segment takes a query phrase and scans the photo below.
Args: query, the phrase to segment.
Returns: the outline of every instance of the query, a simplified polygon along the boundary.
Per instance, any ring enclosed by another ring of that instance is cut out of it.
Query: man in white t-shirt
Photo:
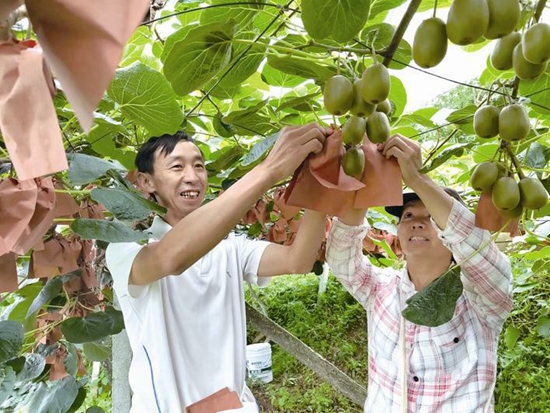
[[[168,210],[162,218],[157,216],[149,230],[150,240],[145,246],[135,243],[113,243],[107,248],[106,259],[123,313],[133,355],[129,376],[132,392],[132,413],[182,413],[188,407],[223,389],[235,392],[243,407],[233,411],[257,413],[258,409],[254,397],[245,383],[246,325],[243,282],[281,274],[309,272],[324,237],[324,214],[307,210],[295,240],[290,247],[251,239],[231,232],[242,217],[271,186],[292,174],[309,154],[320,152],[326,137],[331,131],[314,124],[283,129],[268,157],[216,199],[202,206],[207,188],[207,174],[202,153],[189,137],[182,132],[153,138],[143,145],[136,158],[139,186]]]

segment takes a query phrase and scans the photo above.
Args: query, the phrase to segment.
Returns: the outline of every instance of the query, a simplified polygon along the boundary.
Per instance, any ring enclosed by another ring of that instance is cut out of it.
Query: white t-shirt
[[[225,239],[179,276],[168,276],[146,286],[127,285],[133,261],[143,246],[136,243],[114,243],[109,245],[106,252],[106,262],[114,281],[114,289],[119,299],[133,353],[129,376],[129,382],[133,392],[131,413],[184,413],[186,407],[225,387],[240,394],[245,408],[238,411],[258,412],[254,397],[245,383],[246,366],[246,324],[243,281],[257,282],[257,272],[262,255],[269,242],[249,240],[246,236],[230,233]],[[151,242],[156,242],[172,228],[161,217],[155,217],[149,232],[152,236]]]

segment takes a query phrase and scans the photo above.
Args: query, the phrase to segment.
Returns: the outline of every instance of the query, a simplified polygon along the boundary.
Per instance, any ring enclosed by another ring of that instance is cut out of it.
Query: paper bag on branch
[[[365,136],[362,148],[365,155],[365,171],[361,181],[345,174],[341,165],[341,160],[344,153],[340,131],[337,131],[327,138],[322,152],[307,159],[295,173],[290,184],[285,193],[286,204],[324,212],[330,215],[341,216],[351,208],[365,208],[375,206],[400,205],[402,201],[401,173],[397,161],[392,159],[388,160],[378,151],[375,144],[370,143]]]
[[[46,77],[42,51],[36,47],[28,47],[29,44],[21,43],[6,42],[0,44],[0,126],[11,160],[20,180],[26,180],[54,173],[68,168],[68,166],[54,105],[51,99],[50,87],[51,79]]]
[[[95,0],[91,1],[73,0],[26,0],[26,6],[40,45],[44,50],[48,62],[59,81],[84,131],[88,132],[93,122],[93,113],[101,99],[114,73],[122,55],[124,46],[145,15],[150,5],[150,0]]]
[[[504,229],[503,228],[509,220],[501,215],[497,208],[493,204],[490,192],[482,192],[475,215],[475,225],[480,228],[492,231],[500,231],[510,233],[510,236],[514,236],[519,235],[519,218],[512,219]]]
[[[13,253],[9,253],[4,255],[0,255],[0,293],[13,291],[18,288],[18,284],[16,264],[16,255]]]

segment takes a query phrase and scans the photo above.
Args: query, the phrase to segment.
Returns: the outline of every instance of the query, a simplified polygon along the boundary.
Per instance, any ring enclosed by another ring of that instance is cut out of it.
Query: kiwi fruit
[[[537,209],[541,208],[545,206],[548,200],[548,194],[545,188],[541,182],[536,178],[527,177],[520,180],[518,184],[520,193],[520,201],[522,206],[526,209]]]
[[[527,30],[526,30],[522,39],[522,49],[524,58],[529,62],[535,64],[541,64],[546,62],[550,57],[550,25],[543,23],[536,23]]]
[[[499,119],[500,109],[492,105],[487,105],[481,107],[477,109],[474,115],[474,119],[473,124],[474,130],[477,135],[482,138],[491,138],[497,136],[499,132]]]
[[[377,104],[383,101],[388,97],[390,90],[390,76],[386,67],[380,63],[375,63],[367,68],[362,75],[362,96],[365,101],[371,104]]]
[[[369,103],[364,100],[362,96],[362,83],[361,78],[353,83],[353,102],[350,111],[353,115],[362,117],[366,117],[370,115],[375,109],[375,105]]]
[[[470,179],[470,183],[473,189],[480,191],[487,191],[491,190],[491,189],[498,178],[499,171],[497,165],[491,162],[484,162],[477,165],[472,174]]]
[[[351,146],[356,145],[362,143],[366,128],[366,121],[364,118],[357,116],[351,116],[342,127],[342,139],[343,143]]]
[[[367,118],[366,123],[366,130],[368,139],[373,143],[383,143],[389,138],[390,134],[390,125],[386,114],[382,112],[375,111]]]
[[[541,75],[545,71],[547,66],[547,62],[540,64],[535,64],[531,63],[525,59],[523,52],[523,42],[519,42],[515,47],[513,53],[513,67],[517,77],[523,80],[535,79]]]
[[[523,213],[524,209],[520,203],[516,208],[510,210],[506,210],[498,209],[498,211],[502,217],[503,217],[508,220],[519,218]]]
[[[507,70],[513,68],[513,57],[514,49],[521,40],[521,34],[518,32],[513,32],[499,39],[496,43],[492,52],[490,56],[491,64],[498,70]]]
[[[476,42],[487,30],[489,23],[489,8],[486,0],[454,0],[451,4],[447,19],[446,31],[448,39],[453,43],[459,45],[467,45]]]
[[[511,104],[502,109],[499,115],[499,134],[502,139],[508,141],[516,141],[525,138],[529,132],[530,128],[530,120],[524,107],[517,104]]]
[[[430,68],[439,64],[446,55],[448,42],[445,23],[440,19],[436,17],[432,17],[423,21],[416,30],[413,42],[412,56],[417,65],[423,68]]]
[[[376,105],[376,111],[385,113],[389,118],[395,111],[395,107],[393,103],[388,99],[387,99]]]
[[[490,39],[497,39],[509,34],[515,29],[520,17],[520,7],[519,0],[487,0],[489,12],[489,22],[488,27],[484,35],[485,38]]]
[[[350,176],[357,177],[361,177],[364,171],[365,163],[365,159],[363,150],[359,147],[352,147],[347,149],[343,157],[342,162],[342,166],[345,173]]]
[[[327,80],[324,90],[324,104],[326,111],[333,115],[343,115],[351,108],[353,101],[353,87],[351,81],[342,75],[335,75]]]
[[[505,210],[512,210],[520,204],[520,193],[518,183],[511,177],[503,177],[498,179],[493,186],[492,191],[492,202],[498,209]]]

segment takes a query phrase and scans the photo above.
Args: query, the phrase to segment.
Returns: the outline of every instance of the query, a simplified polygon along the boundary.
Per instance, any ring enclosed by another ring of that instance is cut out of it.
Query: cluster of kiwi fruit
[[[343,75],[338,74],[328,79],[324,88],[324,106],[328,113],[337,116],[343,116],[350,112],[350,116],[342,126],[342,142],[346,150],[341,163],[344,171],[347,175],[359,178],[363,175],[365,164],[364,153],[361,147],[365,131],[369,140],[374,143],[381,143],[386,141],[390,134],[390,127],[388,117],[392,107],[388,98],[390,90],[390,77],[387,69],[382,63],[374,63],[364,71],[362,77],[353,82]]]
[[[470,178],[470,184],[475,190],[491,193],[492,201],[503,217],[510,219],[520,217],[525,209],[533,210],[541,208],[546,205],[548,198],[547,192],[543,185],[537,178],[524,176],[521,170],[516,170],[520,178],[519,183],[515,180],[506,164],[501,162],[483,162],[476,166]],[[516,103],[506,106],[500,111],[498,107],[491,105],[481,106],[474,115],[474,130],[480,138],[491,138],[499,135],[502,140],[501,146],[502,150],[511,142],[522,140],[526,137],[530,129],[529,117],[524,107]]]
[[[513,67],[516,74],[520,79],[532,79],[537,77],[545,71],[550,54],[550,25],[543,23],[537,23],[533,25],[522,35],[515,31],[520,18],[520,0],[454,0],[450,7],[446,23],[435,16],[425,20],[419,25],[414,37],[412,55],[415,62],[422,68],[431,68],[440,63],[446,55],[448,41],[458,45],[468,45],[476,42],[483,38],[488,39],[499,39],[496,44],[491,56],[492,65],[499,70],[507,70]]]

